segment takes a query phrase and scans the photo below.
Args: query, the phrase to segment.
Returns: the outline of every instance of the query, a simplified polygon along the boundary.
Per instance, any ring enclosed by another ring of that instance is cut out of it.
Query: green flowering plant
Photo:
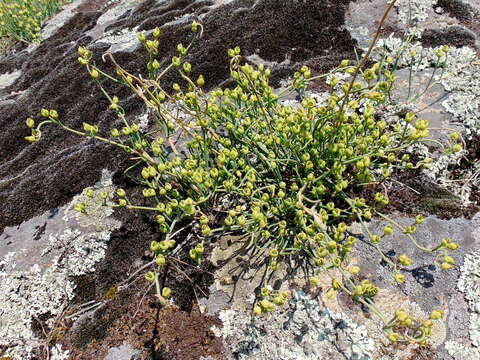
[[[11,39],[17,41],[29,43],[40,40],[40,35],[42,22],[58,12],[64,4],[70,0],[0,0],[0,38],[5,39]]]
[[[56,110],[42,109],[40,122],[29,117],[27,125],[33,133],[25,138],[31,142],[40,140],[42,127],[48,124],[58,126],[69,132],[108,143],[130,154],[142,167],[132,169],[143,188],[144,204],[133,204],[124,189],[117,189],[115,202],[104,197],[105,206],[151,211],[165,239],[151,243],[150,249],[155,256],[155,266],[145,278],[155,283],[159,300],[164,305],[171,292],[160,284],[159,277],[173,256],[177,236],[184,227],[199,229],[199,242],[191,244],[190,257],[195,264],[201,264],[206,244],[210,244],[216,235],[240,233],[248,237],[248,249],[263,251],[269,274],[274,273],[285,260],[303,258],[308,265],[311,286],[319,286],[319,277],[332,277],[326,296],[333,298],[341,291],[368,308],[382,320],[386,336],[393,342],[414,342],[425,344],[431,333],[432,321],[442,317],[442,311],[436,311],[428,320],[420,321],[399,308],[393,318],[387,318],[374,303],[380,288],[361,276],[361,268],[351,263],[350,255],[358,239],[348,232],[348,223],[356,221],[362,225],[373,246],[392,271],[392,278],[399,283],[406,282],[402,271],[412,266],[413,261],[404,254],[395,259],[385,255],[378,244],[390,238],[395,231],[403,233],[419,250],[435,254],[434,260],[446,271],[455,263],[449,253],[459,246],[447,238],[430,248],[420,245],[413,235],[425,219],[418,215],[410,226],[402,226],[381,211],[389,202],[388,194],[379,191],[371,198],[361,197],[363,187],[384,183],[394,171],[430,166],[431,158],[414,162],[404,150],[415,144],[429,140],[428,122],[409,112],[400,117],[381,118],[377,112],[389,101],[395,80],[393,60],[386,58],[364,68],[373,45],[358,65],[345,60],[327,74],[315,75],[305,66],[294,74],[292,85],[278,93],[269,84],[270,70],[261,65],[243,64],[239,47],[228,50],[231,77],[236,84],[230,88],[204,92],[205,77],[191,78],[192,65],[186,60],[190,49],[203,32],[202,24],[192,22],[192,39],[188,46],[178,45],[178,53],[165,68],[160,68],[158,36],[161,30],[155,28],[149,38],[142,32],[138,37],[149,55],[146,77],[132,75],[116,62],[112,54],[106,54],[116,67],[115,75],[105,73],[92,59],[92,51],[82,47],[78,49],[79,59],[110,102],[109,107],[123,123],[123,127],[101,136],[96,125],[85,123],[80,131],[64,124]],[[155,116],[157,126],[154,131],[143,133],[139,124],[127,120],[120,98],[107,92],[102,85],[104,79],[123,84],[141,99]],[[253,312],[258,315],[270,312],[288,301],[288,291],[272,292],[265,283]],[[328,77],[331,88],[324,104],[305,94],[309,82]],[[367,224],[374,217],[380,217],[388,223],[381,234],[373,234]],[[162,88],[162,77],[173,70],[184,82],[173,84],[171,89]],[[282,95],[294,90],[304,97],[295,107],[285,103]],[[184,138],[186,154],[182,154],[170,140],[174,134]],[[458,151],[458,137],[454,136],[446,151]],[[88,208],[82,202],[75,207],[79,212],[88,212]],[[336,77],[350,75],[350,81],[340,84]],[[178,108],[186,116],[178,117]]]

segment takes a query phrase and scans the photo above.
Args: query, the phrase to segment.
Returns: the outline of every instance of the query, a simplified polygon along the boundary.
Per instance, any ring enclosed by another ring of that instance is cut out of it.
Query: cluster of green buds
[[[37,42],[41,41],[41,31],[43,22],[56,13],[61,10],[62,6],[68,1],[64,0],[23,0],[19,1],[5,0],[0,0],[0,36],[3,42],[10,41],[18,41],[28,43]]]
[[[87,65],[89,64],[91,60],[93,55],[92,51],[88,50],[84,47],[79,47],[77,51],[79,56],[78,58],[78,62],[83,65]]]
[[[149,282],[155,282],[155,283],[157,287],[157,293],[156,295],[159,302],[162,307],[164,307],[168,305],[168,300],[171,296],[172,292],[170,288],[168,287],[164,287],[160,289],[158,277],[158,272],[150,271],[145,274],[145,279]]]
[[[31,143],[38,141],[41,137],[41,127],[47,124],[60,124],[59,120],[58,122],[59,115],[57,111],[53,109],[49,110],[44,108],[40,110],[40,115],[44,120],[39,122],[37,125],[36,121],[30,117],[26,119],[26,124],[27,128],[31,129],[31,135],[25,137],[25,141],[26,140]]]
[[[263,287],[260,292],[262,298],[259,302],[254,305],[253,312],[256,315],[260,315],[268,313],[274,311],[276,307],[284,305],[287,301],[290,293],[287,291],[273,292],[269,287]]]
[[[203,243],[197,243],[195,247],[189,250],[189,254],[190,258],[194,261],[199,265],[200,265],[203,259],[204,253],[204,247]]]
[[[380,289],[361,274],[359,266],[351,266],[350,255],[358,239],[348,232],[348,223],[358,220],[365,228],[373,247],[390,267],[396,282],[405,283],[402,267],[412,266],[412,260],[404,254],[393,260],[384,254],[378,245],[396,230],[422,251],[438,253],[437,259],[444,270],[453,267],[454,261],[445,251],[455,250],[456,244],[446,240],[434,249],[422,247],[413,236],[424,221],[423,216],[417,216],[412,224],[404,227],[380,212],[390,202],[387,193],[376,192],[373,196],[358,197],[359,190],[380,184],[389,178],[394,171],[430,165],[431,159],[414,162],[405,151],[428,136],[428,122],[411,113],[388,124],[378,112],[378,107],[386,102],[395,79],[392,61],[378,62],[363,70],[358,81],[342,84],[334,75],[356,74],[358,69],[345,60],[329,73],[331,90],[327,101],[320,103],[313,97],[305,97],[295,109],[281,101],[282,93],[275,92],[270,83],[270,70],[264,66],[241,63],[240,48],[229,49],[231,76],[235,83],[229,88],[212,90],[207,96],[201,89],[205,82],[203,75],[191,80],[192,67],[186,59],[193,42],[202,31],[201,24],[192,23],[193,40],[188,46],[178,44],[176,56],[162,69],[157,58],[160,30],[155,28],[150,39],[143,32],[138,36],[148,52],[147,79],[130,74],[116,63],[116,77],[105,74],[93,64],[91,51],[78,49],[80,58],[92,77],[97,79],[99,75],[125,85],[151,109],[160,128],[148,133],[141,132],[139,125],[126,121],[118,97],[109,95],[100,81],[96,81],[108,99],[110,109],[116,112],[125,125],[122,129],[111,129],[110,138],[100,138],[98,126],[84,123],[82,132],[68,128],[57,120],[58,114],[45,110],[47,121],[83,136],[89,136],[116,146],[133,155],[137,163],[130,170],[143,188],[143,204],[131,204],[122,188],[117,190],[118,201],[107,205],[152,212],[165,240],[151,243],[157,269],[146,277],[158,283],[158,274],[166,264],[181,223],[200,230],[195,244],[188,244],[190,259],[200,265],[204,256],[204,251],[214,234],[239,233],[249,239],[248,249],[260,249],[266,258],[269,274],[277,270],[281,261],[289,258],[305,257],[312,270],[310,284],[316,286],[319,278],[332,270],[342,275],[332,280],[326,296],[333,298],[341,291],[376,312],[373,299]],[[266,286],[261,292],[262,299],[255,304],[254,313],[259,314],[270,312],[287,301],[287,292],[273,292]],[[302,93],[311,81],[318,79],[307,66],[294,75],[293,85],[287,89]],[[158,81],[169,71],[176,72],[184,81],[172,84],[172,90],[165,91]],[[367,223],[376,215],[388,221],[381,234],[371,234]],[[182,136],[186,148],[179,152],[169,137],[175,131]],[[168,106],[172,102],[192,119],[187,122]],[[26,125],[34,131],[35,122],[32,118]],[[157,284],[157,297],[164,298],[162,291]],[[78,204],[78,210],[84,212],[85,208]],[[163,141],[168,138],[169,148]]]
[[[408,314],[405,310],[400,308],[401,309],[396,310],[395,315],[384,328],[384,331],[388,339],[393,343],[397,342],[404,343],[417,343],[422,346],[427,345],[428,339],[432,334],[432,329],[435,321],[441,320],[443,318],[444,314],[443,310],[433,310],[430,315],[429,319],[422,321],[416,320],[412,315]]]
[[[172,239],[167,240],[157,241],[152,241],[150,245],[150,250],[154,253],[158,255],[159,254],[164,254],[175,247],[176,243],[176,241]]]

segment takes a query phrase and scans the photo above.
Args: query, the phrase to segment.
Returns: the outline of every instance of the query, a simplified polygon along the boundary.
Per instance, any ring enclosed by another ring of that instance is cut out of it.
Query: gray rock
[[[405,254],[413,260],[413,265],[401,272],[406,278],[406,283],[402,285],[396,284],[392,277],[392,273],[386,263],[382,262],[380,256],[372,255],[377,253],[367,238],[358,242],[353,256],[359,256],[359,265],[368,277],[382,289],[398,293],[398,297],[406,296],[413,303],[417,304],[424,313],[428,314],[435,309],[442,308],[446,310],[446,337],[441,343],[452,339],[461,343],[468,343],[469,339],[468,326],[469,322],[468,307],[463,294],[458,290],[456,285],[462,263],[465,255],[477,250],[480,246],[480,212],[471,219],[459,218],[448,220],[443,220],[433,216],[427,217],[424,223],[417,226],[417,232],[413,235],[420,245],[430,248],[438,244],[442,238],[449,237],[460,245],[458,249],[450,254],[457,261],[454,269],[447,271],[443,271],[433,262],[435,255],[418,250],[403,233],[397,232],[380,243],[380,247],[394,263],[399,256]],[[373,234],[382,234],[386,222],[375,220],[368,226]],[[414,219],[397,215],[392,217],[395,221],[404,226],[414,223]],[[437,348],[437,359],[451,359],[442,345]]]
[[[110,348],[108,353],[104,359],[105,360],[135,360],[140,352],[140,351],[135,349],[129,344],[124,344],[118,347]]]

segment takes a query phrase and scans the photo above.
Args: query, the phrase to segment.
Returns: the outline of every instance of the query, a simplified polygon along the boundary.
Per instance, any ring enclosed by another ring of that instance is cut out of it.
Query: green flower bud
[[[453,153],[454,153],[458,152],[462,150],[462,145],[457,143],[458,144],[453,145],[451,149]]]
[[[278,249],[271,249],[269,253],[269,256],[275,258],[279,256],[279,252]]]
[[[165,257],[163,256],[165,255],[160,254],[156,257],[155,261],[157,265],[161,266],[165,265],[166,261]]]
[[[261,301],[260,300],[260,305],[262,309],[266,312],[270,312],[274,310],[275,308],[275,304],[270,301],[265,299]]]
[[[203,75],[200,75],[197,80],[197,84],[200,88],[201,87],[205,84],[205,81]]]
[[[384,228],[384,234],[386,235],[390,235],[392,234],[394,230],[392,226],[390,225],[386,225]]]
[[[331,300],[335,298],[337,294],[337,293],[334,289],[330,289],[326,294],[327,298]]]
[[[255,305],[253,310],[254,314],[258,316],[262,314],[262,309],[259,305]]]
[[[449,270],[453,267],[452,264],[445,262],[441,264],[440,267],[443,270]]]
[[[350,266],[352,267],[348,268],[348,272],[353,275],[357,275],[360,271],[360,267],[356,266]]]
[[[194,33],[196,33],[198,29],[199,23],[194,20],[191,25],[191,31]]]
[[[447,246],[448,249],[453,251],[457,249],[459,245],[457,243],[451,242],[453,243],[449,243]]]
[[[342,286],[342,282],[338,279],[333,279],[332,282],[332,287],[335,289],[340,289]]]
[[[34,142],[38,140],[39,139],[35,136],[31,135],[29,136],[25,136],[25,138],[23,138],[29,142]]]
[[[31,118],[27,118],[26,120],[26,124],[28,128],[33,128],[35,125],[35,121]]]
[[[146,40],[146,36],[144,32],[140,32],[137,36],[138,40],[142,43],[144,43]]]
[[[96,69],[92,69],[90,72],[90,76],[94,79],[98,79],[100,75],[98,71]]]
[[[388,339],[392,342],[395,342],[399,340],[400,339],[400,335],[398,333],[394,332],[393,332],[388,335]]]
[[[151,271],[145,274],[145,279],[149,282],[153,282],[155,279],[155,273]]]
[[[442,318],[443,316],[443,311],[441,310],[433,310],[430,315],[430,319],[433,320],[437,320]]]
[[[195,246],[195,252],[200,255],[202,255],[204,252],[204,245],[201,243],[200,243]]]
[[[180,66],[180,58],[175,56],[173,57],[172,58],[172,62],[173,66],[178,67]]]
[[[405,283],[405,276],[402,274],[395,274],[394,277],[395,281],[400,284],[403,283]]]
[[[170,288],[166,287],[165,286],[162,290],[162,296],[167,299],[170,297],[172,292]]]
[[[310,286],[317,286],[319,285],[319,281],[317,277],[313,276],[311,276],[309,280]]]
[[[401,255],[398,259],[398,262],[403,265],[405,266],[409,266],[413,264],[413,262],[409,257],[405,255]]]
[[[455,260],[450,256],[446,255],[444,258],[444,260],[445,262],[453,265],[454,263],[455,265]]]
[[[184,62],[183,65],[183,69],[186,73],[190,73],[191,71],[191,64],[187,62]]]
[[[86,213],[86,204],[82,202],[78,203],[77,202],[74,206],[74,210],[76,210],[78,212],[82,213]]]
[[[57,111],[52,109],[52,110],[49,111],[49,115],[51,118],[56,119],[58,118],[58,114]]]

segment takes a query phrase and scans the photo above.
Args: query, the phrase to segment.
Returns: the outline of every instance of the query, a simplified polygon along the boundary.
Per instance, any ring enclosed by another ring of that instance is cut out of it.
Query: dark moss
[[[474,8],[464,0],[438,0],[436,6],[442,7],[445,10],[452,16],[463,22],[467,21],[472,20],[475,13],[476,12]]]
[[[464,27],[455,25],[456,26],[450,26],[444,29],[426,29],[422,35],[421,42],[423,46],[430,47],[437,47],[443,45],[456,46],[454,47],[470,46],[475,47],[476,37],[475,33]]]

